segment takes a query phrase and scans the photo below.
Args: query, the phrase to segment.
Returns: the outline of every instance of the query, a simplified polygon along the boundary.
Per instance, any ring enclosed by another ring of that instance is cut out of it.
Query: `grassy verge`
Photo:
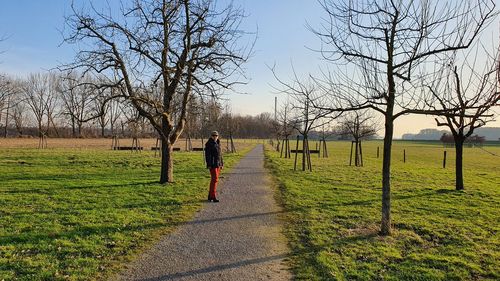
[[[159,185],[159,158],[154,158],[152,152],[134,153],[123,151],[59,149],[40,150],[32,149],[9,149],[1,148],[0,156],[0,280],[98,280],[108,278],[136,254],[149,245],[162,234],[169,232],[178,224],[191,218],[195,211],[199,210],[206,198],[209,175],[203,164],[203,158],[200,152],[182,152],[174,154],[175,184]],[[243,145],[237,154],[225,154],[225,166],[229,169],[250,149],[251,145]]]
[[[427,145],[396,141],[393,152],[392,185],[392,209],[394,233],[391,237],[382,237],[378,235],[380,219],[381,193],[381,158],[376,158],[376,146],[382,147],[381,142],[366,142],[363,147],[365,167],[349,167],[349,142],[331,142],[329,146],[330,159],[322,159],[312,156],[313,172],[293,172],[293,159],[282,159],[277,152],[266,149],[266,164],[279,184],[281,197],[286,213],[286,233],[292,249],[292,266],[297,280],[500,280],[500,219],[499,215],[500,197],[500,173],[499,158],[476,148],[465,149],[465,192],[454,192],[454,158],[452,149],[448,149],[448,164],[446,169],[442,168],[443,148],[438,145]],[[489,147],[490,151],[500,155],[500,147]],[[407,163],[403,163],[403,150],[406,150]]]

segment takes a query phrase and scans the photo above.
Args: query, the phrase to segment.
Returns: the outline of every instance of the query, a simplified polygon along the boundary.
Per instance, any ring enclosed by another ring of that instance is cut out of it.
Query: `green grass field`
[[[443,149],[440,145],[405,142],[395,142],[393,149],[392,176],[392,214],[394,233],[391,237],[382,237],[378,235],[381,213],[381,158],[376,159],[376,147],[380,145],[380,156],[382,152],[382,143],[374,141],[363,143],[364,167],[349,166],[349,142],[329,142],[329,159],[319,159],[316,154],[312,156],[313,172],[293,171],[293,159],[283,159],[269,147],[266,152],[266,165],[271,169],[280,191],[278,196],[285,208],[286,234],[290,241],[292,252],[292,267],[298,280],[500,280],[500,158],[477,148],[466,148],[464,158],[465,192],[454,191],[454,148],[448,148],[448,161],[446,169],[442,168]],[[488,151],[500,155],[500,147],[486,147]],[[406,149],[407,162],[403,164],[403,149]]]
[[[123,265],[162,234],[169,232],[177,225],[189,219],[205,203],[210,175],[204,166],[201,152],[175,152],[174,169],[175,183],[163,186],[157,183],[159,179],[159,158],[154,158],[152,152],[135,153],[124,151],[70,149],[0,149],[0,280],[104,280],[120,269]],[[225,155],[226,171],[252,146],[246,144],[240,153]]]

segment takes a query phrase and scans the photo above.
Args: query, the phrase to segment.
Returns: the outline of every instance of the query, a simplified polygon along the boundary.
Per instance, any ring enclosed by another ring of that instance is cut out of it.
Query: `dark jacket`
[[[218,139],[217,142],[212,139],[214,138],[209,138],[205,145],[205,161],[206,159],[207,168],[213,168],[222,167],[223,165],[223,160],[220,146],[220,142]]]

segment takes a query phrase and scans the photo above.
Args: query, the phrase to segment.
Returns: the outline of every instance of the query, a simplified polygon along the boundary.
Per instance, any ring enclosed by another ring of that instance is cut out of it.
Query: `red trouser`
[[[216,190],[220,172],[220,167],[216,167],[218,168],[210,168],[211,180],[210,184],[209,197],[208,195],[209,200],[217,199],[216,198]]]

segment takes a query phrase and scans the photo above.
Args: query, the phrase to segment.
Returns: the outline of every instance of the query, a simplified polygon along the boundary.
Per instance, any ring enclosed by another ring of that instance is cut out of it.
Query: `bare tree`
[[[276,119],[275,129],[277,133],[278,137],[282,139],[281,150],[280,155],[283,156],[284,151],[284,158],[290,158],[290,147],[289,140],[294,131],[294,125],[291,119],[291,113],[293,109],[291,104],[287,98],[287,101],[281,105],[280,109],[277,113]]]
[[[382,181],[382,208],[381,235],[391,234],[391,186],[390,181],[391,151],[395,119],[403,115],[412,113],[423,114],[439,113],[426,107],[425,103],[417,93],[414,82],[424,75],[427,67],[440,59],[448,52],[468,48],[483,30],[496,16],[494,0],[434,1],[401,1],[383,0],[361,1],[339,0],[320,0],[327,17],[322,27],[313,30],[324,43],[321,52],[325,59],[336,64],[337,72],[332,75],[327,75],[331,90],[336,99],[334,105],[319,105],[320,108],[336,110],[372,108],[383,115],[385,124]],[[339,98],[344,102],[338,103]]]
[[[17,101],[13,107],[12,112],[12,119],[14,123],[15,128],[19,137],[23,135],[23,130],[25,127],[28,121],[27,115],[26,113],[27,109],[26,107],[26,103],[25,103],[21,101]]]
[[[342,118],[337,128],[336,133],[342,136],[346,136],[352,139],[354,143],[355,147],[355,154],[354,158],[355,166],[362,166],[361,140],[367,139],[376,135],[377,131],[377,126],[374,120],[374,116],[371,115],[369,111],[365,110],[359,110],[346,113]]]
[[[51,84],[50,80],[51,78],[49,73],[31,73],[27,78],[23,86],[23,92],[25,96],[25,100],[32,112],[36,121],[38,129],[38,133],[39,137],[47,134],[48,129],[48,125],[50,121],[48,117],[48,109],[47,104],[52,104],[49,100],[53,99],[50,88],[49,90]]]
[[[309,133],[314,129],[319,128],[328,123],[342,114],[342,111],[336,113],[336,115],[332,115],[332,111],[313,106],[313,104],[322,104],[323,102],[324,95],[321,94],[317,84],[311,76],[307,76],[306,78],[300,78],[292,67],[293,71],[293,77],[290,82],[286,82],[278,77],[274,68],[272,70],[276,80],[280,86],[275,88],[280,92],[288,95],[292,100],[292,110],[290,118],[293,128],[301,134],[303,139],[302,146],[302,170],[312,170],[309,145],[308,140]]]
[[[499,105],[500,99],[500,84],[498,80],[499,67],[500,63],[498,52],[494,57],[487,54],[480,55],[476,52],[473,56],[470,52],[465,56],[462,64],[458,66],[457,57],[453,56],[440,73],[440,77],[435,77],[428,87],[435,101],[429,103],[432,108],[439,109],[453,109],[453,111],[440,114],[436,119],[437,125],[446,127],[450,130],[454,140],[456,156],[455,162],[456,182],[455,186],[457,190],[464,190],[463,173],[463,146],[465,141],[474,134],[475,129],[479,128],[494,120],[494,115],[491,108]],[[484,70],[479,70],[478,56],[488,59],[484,65]]]
[[[78,53],[75,62],[65,68],[80,68],[87,72],[100,73],[109,77],[109,83],[103,86],[120,86],[123,97],[135,107],[141,116],[145,117],[158,133],[162,141],[162,153],[160,183],[173,182],[173,146],[183,131],[187,117],[187,107],[193,92],[216,95],[218,90],[229,88],[237,82],[231,78],[241,73],[241,64],[245,62],[249,55],[249,50],[238,46],[238,42],[245,33],[238,28],[243,15],[242,11],[231,5],[221,9],[212,0],[180,0],[176,1],[156,0],[146,1],[132,1],[129,7],[124,7],[119,16],[110,16],[116,12],[101,12],[93,8],[87,12],[73,7],[73,15],[66,19],[71,33],[64,39],[69,43],[87,42],[93,48],[83,49]],[[176,108],[174,100],[182,101]]]
[[[92,81],[90,81],[89,77],[80,77],[77,73],[69,72],[64,75],[59,81],[57,89],[62,101],[63,108],[61,113],[69,118],[72,131],[72,137],[82,137],[82,125],[87,122],[92,118],[88,118],[92,115],[91,104],[97,99],[92,96]]]
[[[116,129],[117,122],[121,116],[120,103],[121,103],[118,99],[114,99],[109,102],[109,117],[110,131],[112,136],[117,136]],[[115,90],[111,89],[112,93]],[[111,93],[112,97],[115,94]]]
[[[100,128],[101,134],[100,132],[101,137],[105,137],[105,130],[107,125],[111,123],[111,116],[112,118],[111,112],[112,108],[111,103],[107,102],[107,100],[106,96],[101,95],[97,95],[94,99],[93,101],[92,110],[98,116],[97,118],[97,122]]]
[[[201,101],[205,104],[202,114],[202,126],[201,133],[202,137],[209,136],[210,132],[214,130],[220,130],[219,126],[219,122],[222,115],[222,107],[221,103],[217,100],[213,98],[209,98]]]

